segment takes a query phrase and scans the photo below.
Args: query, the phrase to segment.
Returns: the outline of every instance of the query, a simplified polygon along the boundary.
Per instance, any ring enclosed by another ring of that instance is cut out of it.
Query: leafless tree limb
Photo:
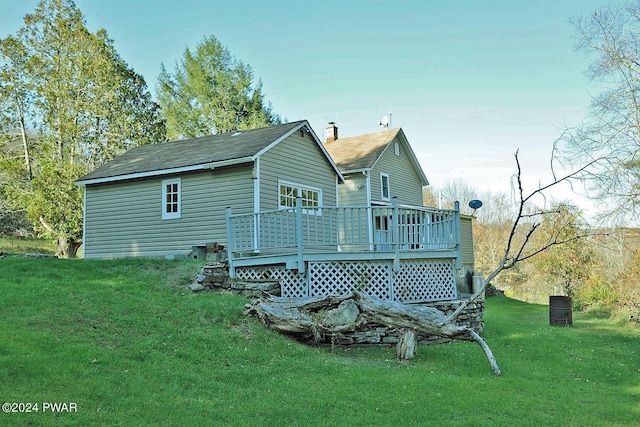
[[[471,297],[466,300],[447,318],[448,323],[456,318],[466,307],[483,293],[490,282],[503,271],[512,268],[518,263],[531,258],[555,246],[564,244],[603,233],[591,230],[587,222],[580,218],[582,223],[575,234],[565,235],[565,231],[570,227],[574,228],[576,224],[569,218],[562,218],[562,211],[558,209],[547,210],[543,209],[537,209],[531,212],[527,212],[527,208],[537,196],[545,197],[545,192],[562,183],[578,179],[598,165],[602,158],[595,158],[585,164],[581,167],[567,174],[559,176],[554,169],[554,157],[552,153],[551,161],[553,180],[548,184],[542,185],[528,194],[525,193],[522,181],[522,171],[518,150],[514,155],[517,171],[513,178],[517,187],[518,206],[516,216],[513,221],[500,263],[483,281],[482,286]],[[539,229],[544,216],[560,216],[563,221],[558,229],[543,243],[536,247],[531,248],[532,238]],[[519,232],[523,224],[524,220],[529,220],[529,225],[522,238],[518,241]]]

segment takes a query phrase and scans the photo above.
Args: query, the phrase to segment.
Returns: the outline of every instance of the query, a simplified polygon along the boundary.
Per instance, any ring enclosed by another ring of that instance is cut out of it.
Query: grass
[[[11,254],[23,254],[27,253],[48,254],[54,254],[56,249],[55,245],[52,241],[35,238],[19,238],[4,236],[0,236],[0,252]]]
[[[0,413],[1,425],[167,425],[171,426],[250,425],[317,425],[328,426],[377,425],[431,425],[632,426],[640,421],[640,331],[624,322],[616,322],[596,313],[574,313],[574,328],[548,326],[548,307],[499,297],[488,299],[485,337],[502,369],[503,377],[494,377],[478,345],[462,342],[420,348],[417,357],[409,363],[396,362],[394,348],[335,349],[306,347],[264,328],[258,321],[242,316],[245,298],[208,293],[192,294],[183,288],[201,265],[191,261],[103,261],[11,258],[0,259],[0,402],[39,402],[71,402],[77,405],[76,413]]]

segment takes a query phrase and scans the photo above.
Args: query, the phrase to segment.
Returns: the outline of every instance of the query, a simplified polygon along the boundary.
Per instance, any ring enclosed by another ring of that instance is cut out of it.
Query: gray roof
[[[262,128],[213,135],[177,141],[139,146],[128,151],[77,180],[76,184],[87,184],[112,181],[181,171],[202,169],[204,165],[217,166],[227,164],[234,164],[252,161],[263,152],[300,128],[304,127],[311,132],[316,141],[336,171],[340,175],[337,167],[313,132],[306,119],[294,122]]]

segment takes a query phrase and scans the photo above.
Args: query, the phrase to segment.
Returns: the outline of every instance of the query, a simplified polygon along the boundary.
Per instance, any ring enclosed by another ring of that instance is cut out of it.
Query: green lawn
[[[52,241],[35,238],[17,238],[4,236],[0,236],[0,252],[12,254],[23,254],[27,253],[46,254],[54,254],[56,249],[55,245]]]
[[[485,336],[504,374],[495,378],[481,350],[475,343],[461,342],[419,348],[418,356],[409,363],[396,362],[393,348],[339,349],[306,347],[270,331],[253,319],[243,318],[244,298],[210,293],[192,294],[178,285],[187,284],[201,264],[190,261],[102,261],[12,258],[0,259],[0,402],[38,403],[38,413],[0,413],[0,425],[130,426],[139,425],[197,426],[222,425],[341,425],[427,425],[633,426],[640,422],[640,330],[593,314],[574,313],[574,328],[548,326],[548,307],[499,297],[488,299]],[[43,412],[43,403],[75,403],[78,412],[62,413]]]

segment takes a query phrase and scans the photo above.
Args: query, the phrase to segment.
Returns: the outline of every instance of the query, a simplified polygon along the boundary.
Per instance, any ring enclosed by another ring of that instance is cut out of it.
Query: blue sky
[[[215,35],[236,57],[251,65],[276,113],[291,120],[307,119],[322,140],[326,123],[335,120],[341,137],[379,131],[378,121],[391,111],[393,127],[403,128],[431,184],[439,187],[447,181],[461,178],[480,191],[509,191],[510,176],[515,172],[514,153],[518,148],[528,188],[548,181],[547,167],[552,145],[562,128],[576,125],[584,117],[595,86],[583,75],[589,62],[582,53],[574,51],[574,32],[569,19],[587,15],[608,2],[603,0],[531,1],[496,0],[418,1],[261,1],[75,0],[92,31],[105,27],[124,60],[146,79],[153,92],[161,62],[171,70],[188,45],[191,49],[207,35]],[[0,38],[20,29],[24,15],[33,12],[38,0],[0,0]]]

